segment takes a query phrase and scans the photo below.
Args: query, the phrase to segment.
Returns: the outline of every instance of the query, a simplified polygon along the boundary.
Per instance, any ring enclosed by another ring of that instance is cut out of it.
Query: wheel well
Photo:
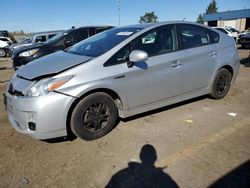
[[[229,71],[230,72],[232,77],[233,77],[233,68],[231,66],[227,65],[224,66],[220,68],[222,69],[223,68]]]
[[[74,133],[71,131],[70,124],[70,119],[73,111],[75,107],[78,103],[81,100],[87,96],[94,93],[98,92],[102,92],[108,94],[114,100],[116,105],[118,109],[122,109],[122,102],[118,94],[112,90],[104,88],[99,88],[101,89],[95,89],[88,92],[84,94],[80,97],[75,100],[71,106],[67,115],[66,124],[67,131],[68,137],[74,139],[75,137]]]

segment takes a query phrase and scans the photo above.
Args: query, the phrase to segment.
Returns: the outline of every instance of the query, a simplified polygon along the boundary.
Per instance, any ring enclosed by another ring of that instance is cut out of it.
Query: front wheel
[[[5,49],[0,48],[0,57],[5,57],[6,56],[6,52]]]
[[[211,90],[210,96],[215,99],[220,99],[224,97],[228,92],[231,85],[232,76],[230,72],[227,69],[223,68],[219,70],[216,76],[212,87],[212,92]]]
[[[77,104],[72,113],[70,125],[73,133],[80,138],[86,140],[93,140],[101,137],[109,133],[114,127],[117,121],[117,108],[112,98],[108,95],[99,91],[98,93],[94,93],[89,95],[83,99]]]

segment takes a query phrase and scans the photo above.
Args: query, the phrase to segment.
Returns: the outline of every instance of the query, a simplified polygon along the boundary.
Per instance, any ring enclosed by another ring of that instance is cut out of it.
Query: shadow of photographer
[[[140,154],[141,163],[135,162],[129,162],[127,168],[121,170],[112,176],[111,180],[109,182],[106,186],[106,188],[143,188],[141,187],[146,188],[144,187],[151,188],[166,188],[164,187],[171,188],[177,188],[178,186],[174,180],[167,174],[162,170],[165,168],[158,168],[154,165],[157,159],[157,154],[155,148],[151,145],[147,144],[142,147]]]

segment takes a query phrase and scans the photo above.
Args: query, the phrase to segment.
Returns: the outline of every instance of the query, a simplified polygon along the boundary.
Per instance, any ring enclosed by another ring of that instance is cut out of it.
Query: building
[[[204,18],[204,24],[209,26],[216,27],[232,27],[239,31],[242,31],[247,29],[250,28],[250,9],[241,9],[243,10],[239,10],[231,11],[221,12],[210,14],[205,14],[203,18]]]

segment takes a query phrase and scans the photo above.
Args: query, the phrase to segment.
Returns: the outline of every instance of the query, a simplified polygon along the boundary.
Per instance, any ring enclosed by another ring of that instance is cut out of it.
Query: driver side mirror
[[[72,41],[67,39],[64,41],[65,46],[67,46],[67,47],[72,45]]]
[[[131,52],[129,56],[129,62],[127,64],[128,68],[129,68],[133,67],[134,63],[141,62],[143,62],[147,60],[148,59],[148,55],[145,51],[139,50],[135,50]]]

